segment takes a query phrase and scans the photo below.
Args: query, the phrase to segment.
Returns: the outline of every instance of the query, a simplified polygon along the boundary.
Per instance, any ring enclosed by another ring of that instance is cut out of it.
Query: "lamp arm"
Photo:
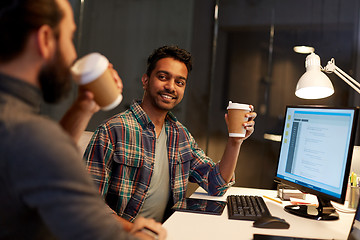
[[[339,69],[335,69],[334,73],[343,80],[356,91],[360,94],[360,84],[350,77],[351,78],[344,77],[349,75],[346,74],[345,76],[343,75],[342,74],[342,73],[337,70]]]
[[[328,73],[334,73],[344,81],[351,87],[360,94],[360,83],[358,82],[345,72],[335,65],[334,58],[332,58],[331,61],[329,61],[325,68],[322,70]]]

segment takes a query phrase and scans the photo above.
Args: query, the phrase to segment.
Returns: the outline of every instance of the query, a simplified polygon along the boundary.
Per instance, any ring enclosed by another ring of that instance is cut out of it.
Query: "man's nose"
[[[165,85],[165,88],[170,92],[174,92],[175,90],[175,79],[171,78],[173,79],[168,80]]]

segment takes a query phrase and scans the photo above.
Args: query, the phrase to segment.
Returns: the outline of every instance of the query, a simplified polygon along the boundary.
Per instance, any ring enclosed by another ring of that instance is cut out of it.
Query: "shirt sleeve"
[[[108,191],[111,175],[112,163],[112,159],[114,148],[111,140],[111,136],[108,131],[106,125],[100,125],[94,133],[88,145],[84,154],[84,158],[88,171],[98,188],[98,190],[105,200]]]
[[[211,195],[217,195],[219,196],[224,195],[228,188],[235,183],[235,176],[233,175],[232,179],[227,183],[221,176],[219,167],[219,163],[214,163],[212,159],[210,159],[198,145],[195,140],[189,132],[188,133],[190,147],[192,152],[193,158],[191,166],[190,181],[195,181]]]

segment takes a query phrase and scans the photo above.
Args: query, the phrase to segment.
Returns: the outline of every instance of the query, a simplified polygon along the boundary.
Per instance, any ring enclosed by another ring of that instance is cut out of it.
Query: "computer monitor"
[[[279,158],[275,180],[298,189],[304,192],[316,195],[320,206],[296,205],[285,206],[285,210],[289,212],[301,216],[321,220],[329,220],[338,219],[338,215],[329,201],[333,201],[344,204],[351,162],[358,117],[358,108],[340,108],[321,106],[287,106],[286,111]]]

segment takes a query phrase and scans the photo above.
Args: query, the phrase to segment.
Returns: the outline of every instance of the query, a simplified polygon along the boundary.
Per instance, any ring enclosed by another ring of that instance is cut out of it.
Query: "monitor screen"
[[[336,108],[320,106],[287,106],[286,111],[276,179],[284,183],[295,187],[302,191],[316,195],[323,204],[329,204],[330,200],[342,203],[344,202],[350,167],[354,142],[358,112],[357,108]]]

